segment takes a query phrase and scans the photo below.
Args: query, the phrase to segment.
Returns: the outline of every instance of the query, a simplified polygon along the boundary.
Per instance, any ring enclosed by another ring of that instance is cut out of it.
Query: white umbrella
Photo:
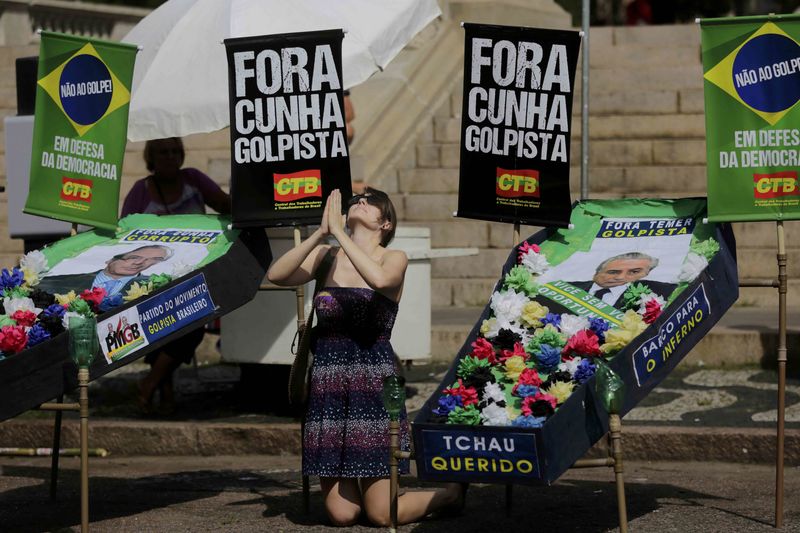
[[[227,38],[340,28],[346,31],[342,46],[344,87],[348,88],[361,83],[378,70],[384,68],[414,35],[440,14],[436,0],[169,0],[139,22],[123,40],[142,46],[135,65],[129,121],[128,138],[134,141],[216,131],[229,125],[227,64],[223,40]]]

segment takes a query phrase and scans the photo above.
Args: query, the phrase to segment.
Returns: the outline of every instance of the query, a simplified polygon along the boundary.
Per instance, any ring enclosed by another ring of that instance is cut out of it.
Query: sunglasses
[[[349,199],[347,204],[348,208],[359,203],[361,199],[365,199],[368,204],[373,206],[380,207],[380,203],[378,199],[374,195],[370,194],[358,194],[354,195]]]

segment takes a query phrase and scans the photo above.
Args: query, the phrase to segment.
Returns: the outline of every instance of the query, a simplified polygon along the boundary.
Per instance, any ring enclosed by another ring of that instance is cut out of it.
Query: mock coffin
[[[60,326],[66,312],[95,313],[101,351],[90,368],[90,378],[95,379],[136,360],[179,336],[237,308],[252,299],[262,281],[271,258],[268,240],[263,230],[227,230],[228,219],[214,216],[194,215],[161,216],[149,215],[132,215],[120,220],[117,232],[90,231],[60,241],[26,257],[21,269],[5,270],[0,274],[5,312],[1,317],[0,344],[6,347],[0,361],[0,420],[13,417],[77,386],[77,371],[68,354],[68,336]],[[6,340],[3,332],[20,336],[20,343],[16,346]]]
[[[428,399],[412,425],[418,476],[425,480],[539,484],[551,484],[608,431],[608,415],[594,387],[599,358],[624,380],[627,391],[620,414],[625,415],[664,379],[739,297],[734,238],[729,224],[705,224],[706,199],[648,200],[579,201],[573,209],[570,229],[540,231],[512,250],[489,302],[435,393]]]

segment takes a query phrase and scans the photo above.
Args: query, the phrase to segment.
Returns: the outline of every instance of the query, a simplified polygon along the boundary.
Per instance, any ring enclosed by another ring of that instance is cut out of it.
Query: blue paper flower
[[[107,296],[103,298],[98,307],[99,312],[103,312],[108,311],[116,307],[121,306],[124,302],[124,298],[122,293],[118,293],[111,296]]]
[[[521,384],[516,387],[516,391],[515,393],[517,397],[523,398],[536,395],[537,392],[539,392],[539,387],[532,385]]]
[[[587,380],[593,376],[596,370],[596,365],[592,363],[590,359],[586,358],[581,361],[578,366],[573,377],[574,380],[583,385]]]
[[[433,410],[433,413],[440,416],[446,416],[457,407],[462,407],[462,400],[460,396],[454,395],[445,395],[440,397],[438,403],[439,404],[437,408]]]
[[[544,327],[549,324],[557,328],[560,327],[561,319],[561,315],[559,314],[548,313],[545,317],[539,320]]]
[[[35,324],[28,332],[28,338],[27,347],[32,347],[51,338],[50,334],[44,327],[39,324]]]
[[[605,333],[609,328],[609,323],[605,320],[601,318],[590,318],[589,321],[590,327],[589,329],[597,335],[599,344],[603,344],[605,341]]]
[[[62,305],[58,304],[51,304],[41,312],[46,316],[49,316],[61,318],[65,314],[66,310]]]
[[[543,425],[546,420],[546,417],[540,417],[528,416],[520,415],[512,421],[511,425],[514,427],[535,428],[539,428]]]
[[[561,350],[548,344],[540,344],[539,351],[535,354],[538,364],[537,366],[542,370],[548,372],[554,369],[561,361]]]
[[[0,289],[4,290],[18,287],[24,283],[24,273],[18,268],[15,267],[10,271],[4,267],[0,273]]]

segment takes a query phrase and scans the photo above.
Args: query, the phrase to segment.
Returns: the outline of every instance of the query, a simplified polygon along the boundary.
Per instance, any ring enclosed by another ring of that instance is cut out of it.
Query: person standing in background
[[[221,189],[211,178],[195,168],[182,168],[185,158],[185,150],[181,138],[168,138],[148,141],[145,146],[144,157],[150,175],[136,182],[124,200],[122,216],[137,213],[144,213],[160,215],[204,214],[207,206],[222,214],[229,214],[231,210],[230,196]],[[161,411],[168,414],[174,411],[173,373],[181,364],[190,362],[203,338],[204,330],[200,327],[163,346],[159,351],[148,354],[144,360],[152,366],[149,374],[139,382],[138,403],[144,414],[151,414],[153,410],[152,402],[156,389],[160,392]]]

